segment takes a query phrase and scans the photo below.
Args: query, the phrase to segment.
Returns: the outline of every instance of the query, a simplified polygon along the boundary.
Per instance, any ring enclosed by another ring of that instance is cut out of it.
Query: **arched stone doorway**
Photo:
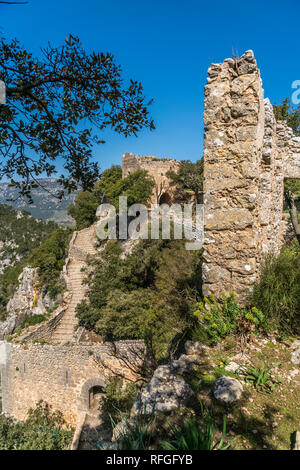
[[[79,411],[83,411],[87,412],[96,406],[99,401],[103,395],[104,391],[103,391],[105,383],[102,379],[98,378],[91,378],[84,383],[82,387],[79,399]]]
[[[170,194],[167,192],[163,193],[160,197],[159,202],[160,205],[165,204],[171,205],[172,201]]]
[[[89,410],[96,411],[100,409],[102,399],[104,394],[103,387],[98,385],[94,385],[96,386],[92,386],[89,390]]]
[[[88,380],[83,384],[79,400],[79,412],[84,414],[84,420],[81,427],[78,449],[81,450],[90,450],[95,449],[95,445],[101,441],[107,441],[111,439],[112,432],[110,428],[107,424],[109,421],[109,417],[102,409],[104,394],[104,390],[105,382],[101,379],[96,377]]]

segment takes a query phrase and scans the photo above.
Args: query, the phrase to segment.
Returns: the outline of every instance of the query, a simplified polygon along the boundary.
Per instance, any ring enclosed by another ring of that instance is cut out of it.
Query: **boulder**
[[[199,342],[193,342],[188,340],[187,342],[186,340],[185,347],[186,355],[203,355],[207,354],[208,348],[208,347]]]
[[[291,346],[291,347],[293,350],[291,354],[291,360],[293,364],[298,365],[300,364],[300,340],[296,340]]]
[[[241,398],[243,391],[243,387],[240,381],[234,378],[224,376],[216,380],[214,387],[214,397],[219,401],[225,403],[232,403],[237,401]]]
[[[191,394],[191,390],[182,377],[178,377],[173,373],[172,373],[169,365],[164,365],[157,368],[151,380],[137,396],[133,405],[132,414],[135,415],[141,412],[145,414],[150,414],[153,412],[170,412],[176,410],[185,403]]]

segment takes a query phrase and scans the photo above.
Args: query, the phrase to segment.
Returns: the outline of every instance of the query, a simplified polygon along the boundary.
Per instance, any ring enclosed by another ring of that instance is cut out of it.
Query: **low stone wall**
[[[60,346],[33,344],[19,345],[0,341],[0,363],[3,412],[19,420],[23,420],[30,408],[34,407],[39,400],[43,400],[51,405],[54,409],[62,412],[67,423],[75,427],[79,416],[89,409],[89,390],[95,386],[103,387],[108,377],[114,373],[123,373],[128,378],[132,377],[132,372],[125,369],[124,365],[114,358],[111,353],[112,349],[110,343],[104,343],[96,345],[70,345]],[[141,342],[117,342],[117,348],[126,354],[130,347],[140,346]]]

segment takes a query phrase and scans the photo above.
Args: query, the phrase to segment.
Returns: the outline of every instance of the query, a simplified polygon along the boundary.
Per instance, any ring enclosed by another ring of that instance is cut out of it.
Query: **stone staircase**
[[[65,276],[67,284],[67,288],[70,295],[70,299],[66,310],[57,326],[53,332],[50,340],[54,342],[65,343],[73,340],[75,331],[74,329],[77,324],[76,311],[76,307],[84,298],[88,288],[82,283],[86,275],[84,270],[87,266],[86,261],[88,255],[95,255],[97,252],[94,245],[95,239],[95,227],[93,224],[92,226],[75,233],[74,234],[70,244]]]

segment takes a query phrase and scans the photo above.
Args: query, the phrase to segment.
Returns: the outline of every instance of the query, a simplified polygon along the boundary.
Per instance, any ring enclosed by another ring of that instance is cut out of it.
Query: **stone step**
[[[83,260],[85,255],[95,255],[97,251],[94,246],[95,232],[93,226],[78,232],[77,233],[74,242],[74,250],[70,249],[70,253],[71,257],[67,267],[67,283],[69,291],[71,295],[69,305],[60,322],[53,333],[52,337],[52,341],[63,342],[71,341],[76,331],[75,328],[78,324],[78,320],[76,317],[76,308],[79,303],[86,298],[88,287],[83,282],[86,277],[86,272],[81,269],[87,267]]]

